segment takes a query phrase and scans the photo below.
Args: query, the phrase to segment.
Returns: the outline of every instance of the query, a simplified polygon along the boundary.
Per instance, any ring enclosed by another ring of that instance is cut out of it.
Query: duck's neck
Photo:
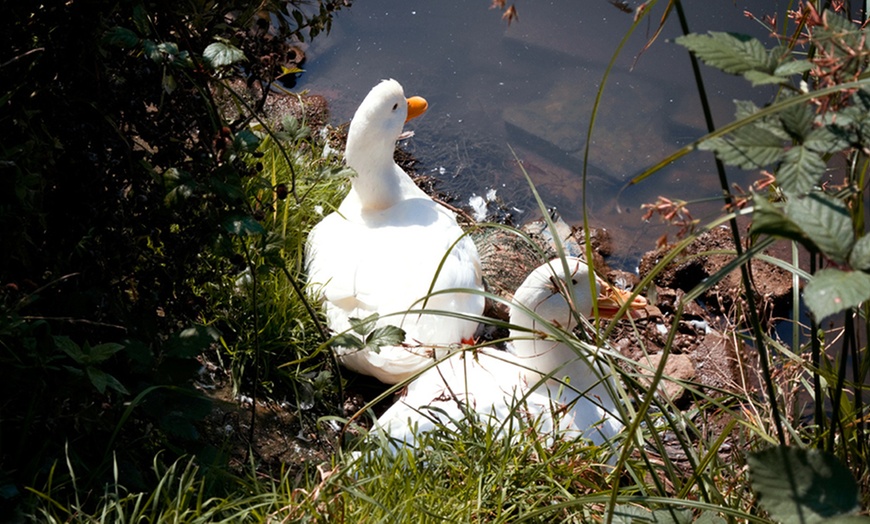
[[[363,135],[349,136],[347,145],[346,156],[347,164],[356,171],[357,176],[352,179],[352,192],[356,193],[361,211],[381,211],[394,205],[402,199],[404,182],[402,179],[408,177],[393,160],[393,152],[395,148],[395,140],[374,139]]]
[[[531,369],[523,373],[528,376],[530,383],[540,380],[541,375],[547,375],[555,371],[553,377],[563,377],[571,373],[577,356],[564,344],[552,340],[530,339],[531,333],[512,333],[513,339],[514,352],[523,366]]]
[[[555,387],[560,389],[562,384],[567,384],[579,393],[589,393],[603,399],[609,399],[609,393],[602,383],[604,374],[599,365],[594,362],[587,361],[563,343],[548,340],[515,340],[514,344],[516,356],[524,368],[521,375],[529,386],[541,383],[545,376],[550,376],[543,383],[549,388]]]

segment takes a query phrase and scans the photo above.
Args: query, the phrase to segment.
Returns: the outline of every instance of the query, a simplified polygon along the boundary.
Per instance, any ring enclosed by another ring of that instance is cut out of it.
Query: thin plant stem
[[[824,412],[824,401],[821,381],[821,377],[819,372],[821,363],[821,343],[818,332],[819,327],[815,318],[811,318],[810,323],[811,360],[813,368],[816,370],[813,374],[814,405],[815,409],[814,416],[817,429],[817,439],[818,447],[823,448],[823,439],[821,438],[824,433],[826,425],[826,420]],[[810,257],[810,275],[815,274],[817,267],[817,262],[816,257],[813,253]]]
[[[840,355],[840,359],[837,380],[833,393],[832,398],[831,430],[828,435],[827,451],[833,454],[834,450],[836,431],[836,427],[840,426],[842,434],[845,434],[840,417],[840,404],[844,387],[848,356],[855,339],[850,335],[854,332],[853,320],[854,310],[851,308],[845,312],[844,327],[845,335],[843,341],[843,347]]]
[[[750,321],[761,366],[762,375],[766,388],[775,427],[780,444],[784,446],[786,442],[785,435],[776,399],[776,393],[769,366],[769,357],[752,291],[753,287],[750,276],[751,260],[747,260],[745,264],[740,266],[741,275]],[[695,78],[705,117],[706,124],[709,132],[713,132],[715,128],[697,58],[693,54],[689,53]],[[733,203],[733,198],[730,192],[724,165],[717,157],[715,161],[726,206]],[[742,255],[743,249],[739,231],[739,226],[735,216],[729,222],[738,259]],[[676,0],[675,5],[682,31],[686,35],[690,34],[685,14],[680,0]]]
[[[863,411],[863,393],[862,381],[859,379],[860,375],[860,368],[861,356],[859,352],[858,335],[857,330],[854,329],[846,335],[852,337],[851,350],[852,373],[854,388],[854,407],[853,411],[856,415],[855,417],[855,441],[858,447],[858,452],[863,458],[865,455],[864,450],[866,443],[863,434],[864,419],[861,415]],[[854,310],[855,315],[859,314],[858,310]]]

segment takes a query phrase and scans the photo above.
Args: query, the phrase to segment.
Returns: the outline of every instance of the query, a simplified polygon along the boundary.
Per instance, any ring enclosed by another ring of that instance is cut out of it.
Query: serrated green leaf
[[[248,129],[244,129],[233,136],[233,144],[236,151],[250,153],[256,151],[260,144],[261,140],[257,135]]]
[[[807,60],[791,60],[780,64],[774,69],[774,74],[778,76],[788,76],[797,74],[801,74],[812,69],[812,64]]]
[[[105,377],[107,387],[114,390],[119,393],[126,395],[129,395],[129,391],[112,375],[107,373]]]
[[[375,328],[366,338],[366,346],[371,347],[392,346],[400,344],[405,340],[405,332],[400,328],[390,325]]]
[[[331,342],[331,347],[338,347],[350,349],[355,349],[362,350],[365,346],[364,342],[356,335],[349,333],[343,333],[334,337]]]
[[[842,135],[835,134],[830,127],[824,126],[812,130],[806,137],[803,142],[804,147],[822,154],[826,154],[847,148],[849,144]]]
[[[769,130],[753,125],[748,125],[738,129],[728,137],[716,138],[700,143],[698,149],[714,151],[719,158],[725,163],[746,169],[754,169],[777,163],[784,155],[783,140]]]
[[[757,235],[766,234],[771,236],[793,240],[805,245],[808,249],[815,250],[816,246],[812,243],[800,227],[785,214],[780,208],[769,202],[763,197],[757,194],[753,194],[754,210],[752,222],[750,230],[753,235]]]
[[[799,104],[787,107],[778,113],[777,116],[782,124],[783,128],[789,135],[793,139],[803,143],[805,139],[813,130],[813,126],[815,113],[809,104]]]
[[[760,505],[776,520],[783,522],[802,522],[806,524],[820,523],[829,518],[854,512],[858,507],[858,488],[848,469],[839,462],[837,458],[820,450],[778,446],[749,454],[747,458],[753,488],[759,496]]]
[[[92,366],[88,366],[86,369],[86,373],[91,383],[100,394],[104,394],[108,383],[108,374]]]
[[[115,26],[107,31],[103,39],[106,44],[113,45],[125,49],[135,48],[140,42],[140,38],[132,31],[126,28],[118,26]]]
[[[725,524],[728,522],[722,517],[714,513],[708,512],[703,512],[694,522],[694,524]]]
[[[150,59],[156,63],[161,63],[163,58],[159,47],[156,42],[149,39],[145,39],[147,40],[143,40],[143,50],[145,55]]]
[[[826,170],[826,164],[819,154],[808,149],[801,145],[790,148],[785,154],[782,163],[777,173],[776,179],[780,188],[788,195],[802,195],[812,190]]]
[[[379,314],[375,313],[363,319],[352,317],[349,318],[349,322],[354,332],[362,336],[366,335],[373,331],[379,318]]]
[[[168,57],[172,59],[180,55],[180,51],[178,45],[174,42],[163,42],[157,45],[158,50]]]
[[[836,269],[825,269],[816,273],[804,289],[803,296],[807,306],[819,322],[831,315],[856,306],[870,299],[870,275],[861,271],[843,271]]]
[[[105,361],[120,350],[124,349],[123,345],[116,343],[105,343],[92,347],[88,353],[90,363],[99,363]]]
[[[182,185],[169,191],[166,196],[165,199],[166,204],[173,205],[177,204],[189,198],[193,194],[193,190],[192,186]]]
[[[203,52],[203,58],[207,65],[216,70],[245,60],[244,52],[227,42],[221,41],[217,41],[208,45]]]
[[[614,524],[632,524],[637,521],[646,522],[654,522],[652,512],[642,507],[625,504],[615,506],[613,509],[611,521]]]
[[[846,261],[854,243],[854,231],[851,217],[847,208],[842,202],[821,192],[814,192],[803,197],[790,199],[786,204],[784,210],[785,214],[798,225],[823,254],[836,262],[842,263]]]
[[[735,120],[740,120],[752,116],[760,110],[752,101],[746,100],[734,100],[735,110]]]
[[[676,43],[682,45],[691,51],[700,59],[708,65],[718,68],[727,73],[740,74],[752,70],[772,72],[770,66],[768,53],[759,40],[743,35],[720,32],[710,32],[706,35],[694,34],[682,36],[676,39]]]
[[[860,270],[870,270],[870,233],[868,233],[858,239],[853,246],[849,256],[849,264],[853,269]]]
[[[233,216],[225,220],[223,225],[226,231],[237,236],[255,236],[264,234],[266,231],[264,227],[253,217],[249,215],[242,216]]]
[[[53,340],[56,346],[69,356],[76,362],[80,364],[84,362],[87,356],[82,350],[77,343],[67,336],[54,336]]]
[[[761,71],[754,70],[750,70],[743,73],[744,78],[750,82],[752,86],[757,86],[775,84],[784,84],[788,82],[787,77],[779,76]]]

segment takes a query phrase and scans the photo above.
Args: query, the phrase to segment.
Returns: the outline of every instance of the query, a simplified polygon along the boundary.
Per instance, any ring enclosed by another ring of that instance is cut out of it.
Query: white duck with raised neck
[[[323,219],[309,234],[306,264],[312,289],[323,297],[328,325],[336,334],[350,330],[352,318],[365,319],[376,312],[380,317],[376,326],[397,325],[407,333],[403,345],[381,347],[378,351],[336,348],[340,363],[355,371],[374,376],[385,383],[396,383],[410,377],[430,363],[437,349],[471,341],[477,326],[477,320],[434,314],[403,314],[411,309],[422,309],[430,288],[434,292],[457,288],[473,291],[435,294],[426,299],[425,309],[445,311],[471,317],[480,316],[485,299],[474,291],[483,291],[479,256],[473,241],[463,233],[452,212],[427,196],[393,160],[395,146],[406,122],[426,111],[428,103],[420,97],[406,98],[401,85],[394,80],[386,80],[375,86],[365,98],[351,121],[345,155],[347,164],[356,171],[349,192],[336,211]]]
[[[555,338],[566,336],[576,324],[577,313],[589,318],[594,310],[587,265],[581,259],[555,259],[539,267],[528,276],[515,293],[510,309],[511,335],[512,341],[507,352],[489,348],[457,353],[426,371],[409,385],[404,396],[379,417],[377,425],[397,444],[416,446],[419,435],[441,426],[455,427],[454,421],[467,419],[466,411],[471,410],[485,423],[492,423],[497,428],[518,427],[508,419],[522,417],[524,423],[532,425],[551,442],[556,438],[584,437],[599,445],[612,440],[622,429],[612,373],[599,364],[594,354],[577,354],[575,349]],[[598,313],[605,318],[611,316],[629,299],[629,310],[646,307],[646,300],[641,297],[634,298],[594,277]]]

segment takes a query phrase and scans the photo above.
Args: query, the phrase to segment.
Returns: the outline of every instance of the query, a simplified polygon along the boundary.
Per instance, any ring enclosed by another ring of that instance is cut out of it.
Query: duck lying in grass
[[[573,337],[571,330],[578,322],[577,313],[589,317],[593,312],[593,297],[590,289],[589,268],[581,259],[571,257],[552,261],[539,267],[530,274],[515,293],[510,309],[511,336],[513,340],[507,352],[488,348],[459,352],[427,370],[407,386],[407,393],[379,418],[377,424],[396,445],[403,443],[414,446],[417,435],[444,427],[455,428],[457,422],[471,417],[505,431],[522,427],[533,427],[551,441],[556,437],[585,437],[598,446],[610,440],[623,428],[614,397],[614,384],[609,370],[601,366],[585,344]],[[598,311],[601,316],[613,316],[629,296],[595,277],[595,288]],[[629,310],[646,307],[646,300],[639,297],[629,302]]]
[[[365,98],[351,121],[346,148],[346,162],[356,173],[350,191],[337,210],[324,218],[312,231],[308,239],[307,266],[310,284],[324,299],[328,325],[336,333],[351,331],[356,320],[378,315],[376,327],[395,325],[405,331],[405,344],[382,346],[378,350],[338,347],[339,362],[354,371],[373,376],[386,383],[397,383],[415,374],[432,362],[434,348],[471,342],[478,322],[467,317],[480,316],[484,307],[483,289],[479,256],[471,237],[464,236],[454,214],[425,194],[393,160],[394,149],[405,123],[426,111],[428,103],[420,97],[406,98],[401,85],[394,80],[386,80],[375,86]],[[406,312],[425,308],[429,310],[441,310],[462,317]],[[472,291],[435,294],[423,301],[429,294],[453,288],[464,288]]]

